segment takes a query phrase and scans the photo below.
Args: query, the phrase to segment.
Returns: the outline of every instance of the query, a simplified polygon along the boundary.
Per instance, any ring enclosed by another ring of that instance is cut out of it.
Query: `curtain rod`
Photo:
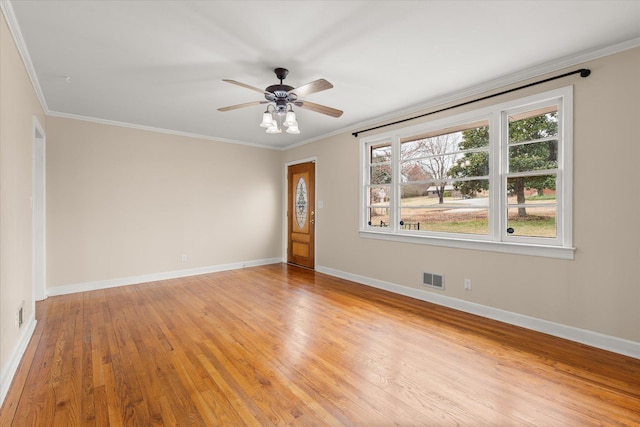
[[[393,125],[420,118],[459,107],[488,99],[530,87],[579,73],[581,77],[586,78],[591,74],[591,70],[583,68],[539,81],[531,83],[507,90],[468,101],[451,106],[412,117],[377,126],[352,133],[355,138],[361,133],[362,133]]]

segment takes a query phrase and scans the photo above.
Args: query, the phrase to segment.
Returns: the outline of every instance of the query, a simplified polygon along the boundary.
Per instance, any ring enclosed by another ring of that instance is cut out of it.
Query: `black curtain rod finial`
[[[580,72],[580,76],[584,78],[588,77],[591,73],[591,70],[589,69],[581,69]]]

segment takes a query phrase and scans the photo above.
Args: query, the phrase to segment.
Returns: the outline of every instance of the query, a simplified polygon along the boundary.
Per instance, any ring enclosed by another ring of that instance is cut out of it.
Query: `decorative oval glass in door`
[[[308,208],[307,189],[307,185],[304,178],[300,177],[296,185],[295,196],[295,210],[296,222],[299,228],[303,229],[306,224],[307,218]]]

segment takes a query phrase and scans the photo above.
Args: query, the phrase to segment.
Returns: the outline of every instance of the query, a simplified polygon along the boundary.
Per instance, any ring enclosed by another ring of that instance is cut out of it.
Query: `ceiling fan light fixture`
[[[283,124],[283,125],[288,127],[291,126],[297,126],[296,116],[294,111],[290,109],[286,114],[285,120]]]
[[[272,126],[274,122],[273,117],[271,112],[265,111],[263,115],[262,121],[259,126],[266,128],[268,128]]]
[[[272,121],[272,122],[271,126],[266,129],[266,133],[271,134],[277,134],[282,133],[281,129],[279,129],[276,121]]]

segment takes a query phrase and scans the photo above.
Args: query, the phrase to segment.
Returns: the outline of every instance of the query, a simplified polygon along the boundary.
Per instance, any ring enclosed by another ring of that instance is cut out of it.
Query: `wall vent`
[[[423,275],[423,284],[437,289],[444,289],[444,276],[442,275],[424,272]]]

